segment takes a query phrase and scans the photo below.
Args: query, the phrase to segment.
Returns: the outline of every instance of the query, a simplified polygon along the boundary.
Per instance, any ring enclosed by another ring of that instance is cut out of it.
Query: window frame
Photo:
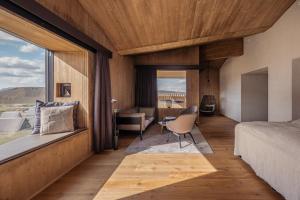
[[[45,101],[49,102],[54,101],[54,52],[50,50],[46,49],[45,50]]]
[[[187,106],[187,82],[185,82],[185,99],[184,104],[186,104],[181,107],[177,108],[178,107],[173,107],[173,102],[172,100],[171,107],[163,106],[165,107],[160,107],[159,104],[160,100],[159,99],[158,80],[160,79],[164,79],[164,77],[159,77],[158,74],[156,78],[157,80],[157,108],[160,109],[185,109]],[[178,69],[172,70],[168,69],[164,70],[166,69],[157,69],[157,74],[160,71],[176,71],[180,72],[184,71],[186,74],[186,70],[184,69]],[[187,77],[185,75],[185,81],[187,81]],[[173,78],[167,77],[165,78],[170,79],[171,79]],[[178,78],[176,79],[181,79],[179,78]],[[173,92],[172,90],[171,92]]]

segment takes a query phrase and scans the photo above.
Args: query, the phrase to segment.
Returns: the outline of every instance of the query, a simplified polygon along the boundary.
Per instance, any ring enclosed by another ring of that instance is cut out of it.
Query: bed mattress
[[[235,145],[234,154],[240,157],[251,166],[258,176],[265,180],[268,183],[277,191],[283,195],[288,200],[300,200],[300,128],[299,124],[295,124],[288,122],[279,123],[271,122],[245,122],[237,125],[235,129]]]

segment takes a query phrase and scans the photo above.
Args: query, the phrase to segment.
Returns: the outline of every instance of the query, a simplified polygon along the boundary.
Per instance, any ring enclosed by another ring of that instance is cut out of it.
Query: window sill
[[[79,129],[77,130],[72,132],[60,133],[56,134],[42,135],[42,136],[38,134],[34,135],[30,135],[23,137],[17,139],[12,141],[5,144],[0,145],[0,165],[5,163],[9,161],[25,155],[32,152],[37,150],[54,143],[60,141],[73,135],[78,134],[88,129]]]

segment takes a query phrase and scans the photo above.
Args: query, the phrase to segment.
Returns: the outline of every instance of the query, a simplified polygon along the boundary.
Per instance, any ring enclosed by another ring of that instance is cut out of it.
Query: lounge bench
[[[143,139],[142,134],[143,136],[143,133],[146,129],[154,120],[154,118],[155,108],[149,107],[141,107],[137,108],[134,108],[126,110],[121,111],[118,115],[117,118],[117,126],[118,130],[129,131],[139,131],[141,140]]]

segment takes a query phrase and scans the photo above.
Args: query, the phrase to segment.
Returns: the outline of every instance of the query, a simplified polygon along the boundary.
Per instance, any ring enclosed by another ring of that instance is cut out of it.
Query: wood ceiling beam
[[[199,61],[200,63],[204,61],[215,60],[237,56],[239,56],[243,55],[243,38],[236,38],[238,39],[233,39],[216,42],[209,44],[201,46],[199,46]]]
[[[138,54],[154,52],[166,50],[183,47],[192,46],[210,43],[211,42],[229,39],[235,38],[239,38],[259,33],[266,31],[266,30],[271,27],[268,26],[264,26],[266,27],[255,28],[257,29],[245,30],[236,32],[232,32],[219,35],[215,35],[211,36],[192,39],[173,42],[166,43],[162,44],[153,45],[136,48],[121,50],[117,52],[121,55],[134,55]]]

